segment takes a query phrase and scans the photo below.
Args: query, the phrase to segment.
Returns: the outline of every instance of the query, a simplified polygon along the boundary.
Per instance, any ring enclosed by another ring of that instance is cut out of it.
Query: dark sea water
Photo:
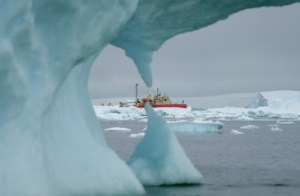
[[[282,125],[278,127],[284,131],[271,131],[271,127],[265,125],[276,124],[276,120],[270,120],[266,121],[259,119],[256,121],[221,121],[225,125],[220,134],[177,135],[177,136],[187,155],[196,167],[204,177],[206,183],[200,186],[145,187],[147,196],[154,195],[193,195],[212,196],[216,195],[229,196],[300,196],[300,121],[294,121],[296,124]],[[130,138],[129,135],[133,133],[140,133],[147,123],[132,121],[100,121],[103,130],[112,127],[122,127],[129,128],[133,131],[127,133],[119,132],[104,132],[105,136],[109,145],[124,161],[128,160],[140,138]],[[260,127],[260,129],[244,130],[239,128],[249,124],[249,123]],[[242,135],[233,135],[228,133],[233,129],[246,133]]]

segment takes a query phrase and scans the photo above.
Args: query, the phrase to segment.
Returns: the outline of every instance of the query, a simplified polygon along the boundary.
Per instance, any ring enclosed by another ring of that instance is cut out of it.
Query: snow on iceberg
[[[251,124],[245,126],[239,127],[242,129],[259,129],[259,127],[254,125],[249,125]]]
[[[230,134],[244,134],[244,133],[236,130],[232,130],[231,129]]]
[[[283,130],[277,127],[271,127],[271,130],[274,131],[281,131]]]
[[[164,185],[187,184],[198,184],[203,183],[203,177],[193,165],[182,148],[176,137],[163,117],[159,116],[151,107],[147,102],[146,107],[148,118],[148,123],[146,133],[144,137],[137,146],[127,163],[143,185],[150,186]]]
[[[113,132],[128,132],[132,130],[128,128],[117,127],[114,127],[110,128],[104,129],[104,131]]]
[[[183,121],[168,121],[168,123],[173,132],[178,133],[186,133],[190,134],[203,133],[219,133],[219,130],[223,128],[224,124],[219,122],[207,121],[201,121],[197,120],[191,121],[187,121],[181,120]]]

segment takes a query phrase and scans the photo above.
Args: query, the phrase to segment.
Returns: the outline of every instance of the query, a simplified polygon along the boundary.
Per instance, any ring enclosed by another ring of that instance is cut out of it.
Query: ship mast
[[[138,102],[137,97],[138,85],[137,83],[136,86],[136,106]]]

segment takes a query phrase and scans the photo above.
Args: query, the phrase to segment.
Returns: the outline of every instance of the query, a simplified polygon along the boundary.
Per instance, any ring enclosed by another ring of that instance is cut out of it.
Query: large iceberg
[[[258,93],[257,97],[248,105],[247,104],[246,108],[255,108],[255,109],[259,107],[267,107],[267,106],[275,110],[279,109],[280,107],[291,100],[294,100],[300,98],[300,95],[298,91],[271,91],[267,92],[264,92]]]
[[[197,170],[186,155],[175,135],[164,118],[158,115],[152,108],[148,102],[145,107],[148,117],[148,123],[145,136],[144,137],[137,146],[127,163],[140,181],[144,185],[150,186],[157,185],[193,184],[199,184],[203,182],[203,177]]]
[[[127,1],[119,0],[100,1],[92,0],[88,1],[76,0],[0,0],[0,148],[0,195],[44,196],[61,195],[129,195],[143,194],[144,190],[142,186],[126,164],[108,147],[90,102],[87,90],[88,77],[92,63],[106,45],[110,43],[125,49],[127,55],[133,59],[146,84],[151,87],[152,80],[149,64],[152,58],[152,53],[160,47],[164,41],[177,34],[198,29],[214,23],[234,13],[244,9],[265,6],[279,6],[291,4],[300,0],[285,0],[269,1],[255,0],[251,1],[243,0],[182,1],[164,0],[160,1],[134,0]],[[172,152],[178,151],[183,152],[176,147]]]

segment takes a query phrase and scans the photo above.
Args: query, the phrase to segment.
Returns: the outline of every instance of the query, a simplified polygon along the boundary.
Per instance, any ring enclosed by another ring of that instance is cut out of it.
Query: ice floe
[[[241,116],[240,118],[239,116],[237,120],[245,121],[249,121],[254,120],[254,119],[247,116]]]
[[[245,126],[239,127],[242,129],[259,129],[259,127],[254,125],[249,125],[251,124]]]
[[[277,121],[277,124],[294,124],[294,122],[292,121]]]
[[[204,121],[197,119],[193,121],[183,121],[185,120],[177,121],[168,121],[168,123],[171,128],[173,132],[178,133],[189,133],[187,134],[194,133],[218,133],[220,129],[222,129],[224,125],[223,123],[210,121]]]
[[[148,122],[148,119],[142,119],[137,122]]]
[[[269,124],[271,125],[265,125],[268,126],[275,127],[280,125],[277,124],[272,124],[274,125]]]
[[[114,127],[110,128],[104,129],[104,131],[113,132],[128,132],[132,130],[128,128],[117,127]]]
[[[271,130],[274,131],[281,131],[283,130],[277,127],[271,127]]]
[[[230,134],[244,134],[244,133],[236,130],[232,130],[231,129]]]
[[[136,134],[132,134],[128,137],[135,138],[140,137],[144,137],[145,133],[138,133]]]

